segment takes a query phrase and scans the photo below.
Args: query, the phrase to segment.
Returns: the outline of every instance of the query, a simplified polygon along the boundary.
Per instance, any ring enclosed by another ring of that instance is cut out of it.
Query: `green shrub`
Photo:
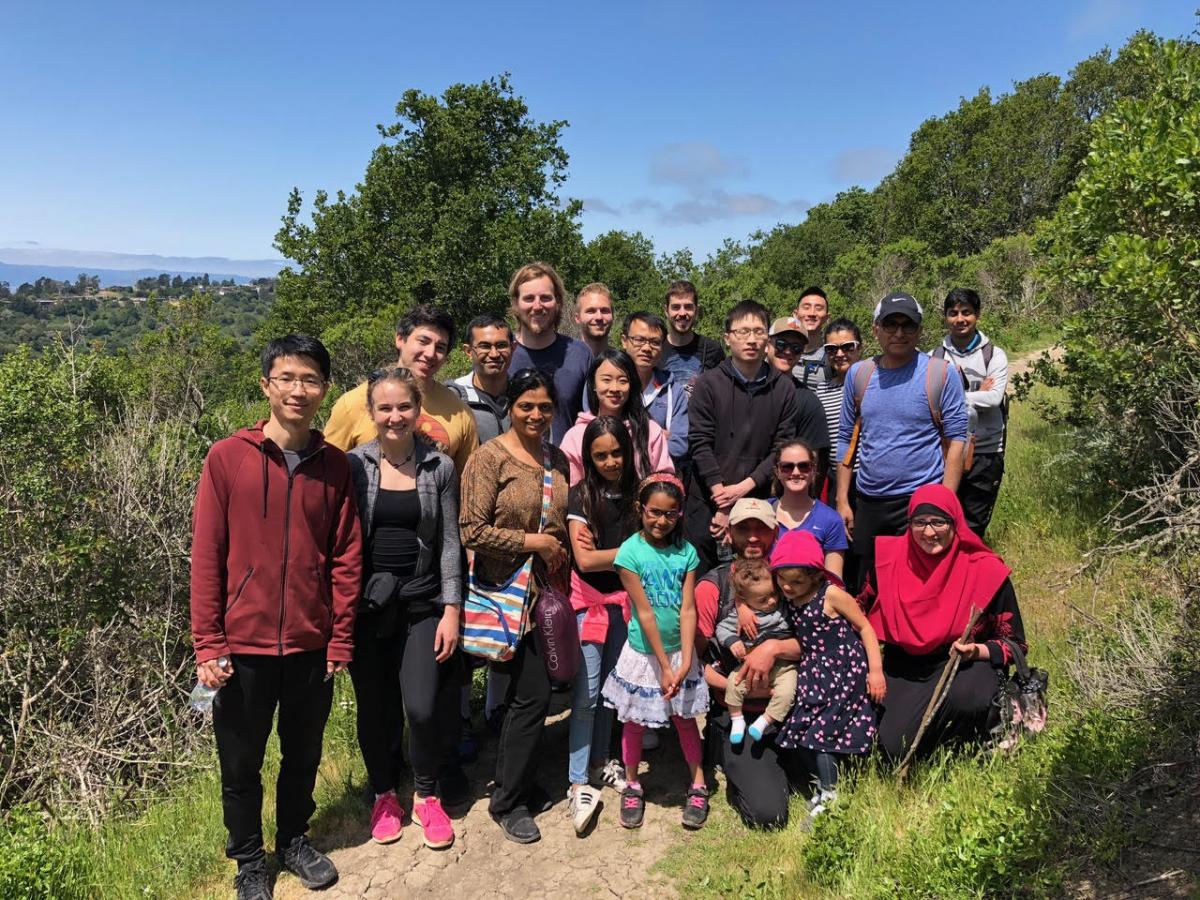
[[[9,810],[0,822],[0,898],[52,898],[58,900],[86,896],[86,868],[69,843],[63,841],[59,833],[49,827],[40,812],[34,806],[18,806]]]

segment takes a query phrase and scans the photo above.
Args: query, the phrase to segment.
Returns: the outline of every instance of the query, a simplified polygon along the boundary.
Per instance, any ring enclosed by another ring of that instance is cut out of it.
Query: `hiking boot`
[[[645,806],[643,790],[639,787],[627,786],[621,793],[620,823],[623,827],[632,829],[641,827],[644,819]]]
[[[569,809],[573,825],[577,835],[582,835],[594,818],[599,809],[600,791],[586,784],[572,785],[568,793]]]
[[[499,824],[506,838],[520,844],[529,844],[540,840],[541,834],[528,809],[523,806],[519,806],[504,815],[493,815],[494,820]]]
[[[418,798],[414,806],[412,819],[422,826],[425,846],[434,849],[443,849],[452,845],[455,837],[450,819],[443,809],[437,797]]]
[[[682,814],[682,825],[686,828],[694,830],[702,827],[706,822],[709,811],[708,791],[701,787],[692,787],[688,792]]]
[[[328,887],[338,880],[338,871],[329,857],[313,848],[306,835],[299,835],[293,839],[282,852],[277,852],[281,867],[297,876],[304,887],[310,890],[318,890]]]
[[[273,896],[271,880],[264,860],[260,859],[239,866],[235,880],[235,886],[238,900],[272,900]]]
[[[597,787],[607,786],[619,792],[623,791],[626,786],[625,769],[618,760],[612,759],[602,765],[590,766],[588,775],[590,784]]]
[[[400,839],[402,832],[404,812],[394,792],[390,791],[376,798],[374,804],[370,821],[372,841],[382,844],[389,844]]]

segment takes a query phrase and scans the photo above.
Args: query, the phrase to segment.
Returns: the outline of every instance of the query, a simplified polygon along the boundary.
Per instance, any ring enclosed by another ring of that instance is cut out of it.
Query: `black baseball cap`
[[[874,312],[873,322],[878,323],[888,316],[894,314],[904,315],[919,326],[923,320],[923,312],[919,304],[911,295],[901,292],[893,292],[884,297],[877,305]]]

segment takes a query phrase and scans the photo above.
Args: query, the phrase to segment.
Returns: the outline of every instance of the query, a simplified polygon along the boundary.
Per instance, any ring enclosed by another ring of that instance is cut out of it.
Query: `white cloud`
[[[891,172],[897,160],[897,152],[885,147],[877,146],[849,149],[838,154],[834,161],[833,170],[835,178],[842,182],[860,184],[869,186]]]
[[[620,210],[602,199],[593,197],[582,198],[582,201],[585,212],[590,212],[608,215],[620,215]]]
[[[701,141],[670,143],[660,148],[651,159],[650,174],[652,180],[661,183],[672,183],[692,187],[706,185],[718,180],[746,174],[746,167],[741,161],[725,155],[712,143]]]

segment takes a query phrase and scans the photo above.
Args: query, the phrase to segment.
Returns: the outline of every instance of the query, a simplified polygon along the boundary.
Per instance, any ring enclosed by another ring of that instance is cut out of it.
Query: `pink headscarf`
[[[985,610],[1012,570],[967,527],[961,504],[954,493],[940,483],[918,488],[908,506],[909,518],[921,506],[933,506],[954,522],[954,539],[945,552],[934,556],[923,551],[909,528],[903,536],[876,537],[875,573],[878,597],[867,617],[881,640],[898,645],[906,652],[915,655],[925,654],[959,639],[973,607]]]

